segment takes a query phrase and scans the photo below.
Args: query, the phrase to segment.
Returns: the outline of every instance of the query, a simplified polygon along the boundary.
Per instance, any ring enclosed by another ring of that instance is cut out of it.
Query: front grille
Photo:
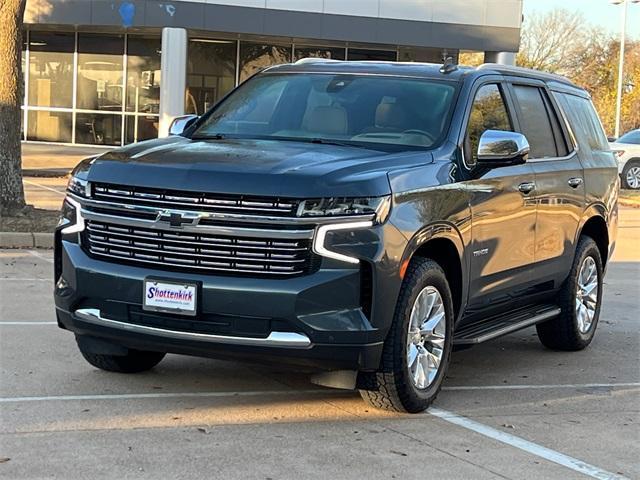
[[[106,204],[113,203],[161,208],[173,208],[191,211],[227,214],[237,214],[258,216],[295,217],[299,202],[291,199],[237,195],[227,195],[170,190],[97,183],[93,185],[92,197]]]
[[[86,228],[83,237],[83,245],[89,255],[129,264],[142,266],[156,265],[163,269],[193,271],[237,275],[291,276],[309,273],[313,267],[313,257],[310,239],[260,238],[197,233],[175,230],[163,230],[139,227],[134,227],[91,220],[86,222]]]

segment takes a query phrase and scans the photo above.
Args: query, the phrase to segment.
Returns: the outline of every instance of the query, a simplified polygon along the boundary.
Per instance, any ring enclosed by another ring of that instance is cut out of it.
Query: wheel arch
[[[454,308],[454,318],[458,319],[463,308],[463,304],[466,298],[468,285],[468,270],[465,263],[464,246],[461,235],[454,225],[446,223],[437,223],[428,226],[420,230],[409,242],[405,251],[401,265],[401,273],[404,278],[404,272],[412,260],[417,257],[430,259],[435,261],[443,268],[452,293]]]
[[[610,242],[609,227],[606,218],[604,206],[598,205],[593,205],[587,212],[583,219],[576,238],[576,244],[581,236],[586,235],[592,238],[596,243],[600,252],[604,266],[608,263]]]

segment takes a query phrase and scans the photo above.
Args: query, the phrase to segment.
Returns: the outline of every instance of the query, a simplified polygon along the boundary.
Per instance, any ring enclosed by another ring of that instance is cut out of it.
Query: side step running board
[[[491,318],[481,322],[466,326],[455,332],[453,343],[455,345],[474,345],[517,331],[553,318],[559,315],[562,310],[558,307],[549,305],[526,311],[513,315],[505,315]]]

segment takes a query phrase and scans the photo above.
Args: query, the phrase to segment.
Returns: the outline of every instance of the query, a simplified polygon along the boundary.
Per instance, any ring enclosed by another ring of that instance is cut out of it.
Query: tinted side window
[[[548,98],[543,90],[535,86],[514,85],[514,90],[520,110],[520,123],[523,133],[528,139],[530,146],[530,159],[565,156],[568,152],[559,124]]]
[[[489,84],[482,86],[477,92],[472,107],[469,119],[465,141],[465,157],[467,165],[471,166],[476,164],[477,159],[477,154],[480,136],[487,130],[498,130],[513,131],[511,123],[500,87],[496,84]]]
[[[555,93],[555,95],[563,100],[567,115],[573,131],[579,143],[583,148],[587,148],[596,151],[609,151],[608,142],[596,112],[590,100],[582,97],[564,93]]]

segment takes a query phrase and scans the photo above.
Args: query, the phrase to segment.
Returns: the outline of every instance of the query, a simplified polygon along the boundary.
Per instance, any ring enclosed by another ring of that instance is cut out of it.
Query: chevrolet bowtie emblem
[[[168,222],[171,227],[176,228],[181,228],[185,225],[196,226],[199,222],[203,215],[195,212],[177,212],[169,210],[163,210],[158,212],[155,221],[156,223],[163,222]]]

